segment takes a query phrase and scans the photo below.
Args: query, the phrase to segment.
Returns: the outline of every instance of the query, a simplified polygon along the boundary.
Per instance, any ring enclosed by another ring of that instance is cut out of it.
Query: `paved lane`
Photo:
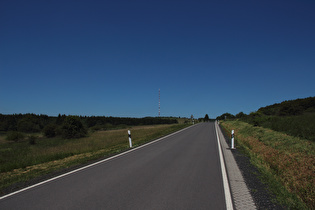
[[[91,167],[8,197],[0,200],[0,209],[115,209],[219,209],[225,209],[225,202],[217,142],[213,123],[202,123],[171,136],[155,143],[118,157]]]

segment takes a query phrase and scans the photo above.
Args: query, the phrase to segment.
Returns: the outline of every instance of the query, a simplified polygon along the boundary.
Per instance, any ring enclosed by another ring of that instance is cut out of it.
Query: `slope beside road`
[[[149,145],[84,169],[50,181],[1,199],[0,204],[0,209],[226,209],[226,208],[217,141],[214,123],[203,123],[189,128]]]

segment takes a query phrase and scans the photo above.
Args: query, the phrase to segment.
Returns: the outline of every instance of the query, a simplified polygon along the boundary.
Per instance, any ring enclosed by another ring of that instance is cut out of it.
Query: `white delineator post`
[[[234,144],[234,130],[232,130],[231,135],[231,149],[235,149]]]
[[[130,130],[128,130],[129,142],[130,149],[132,147],[132,143]]]

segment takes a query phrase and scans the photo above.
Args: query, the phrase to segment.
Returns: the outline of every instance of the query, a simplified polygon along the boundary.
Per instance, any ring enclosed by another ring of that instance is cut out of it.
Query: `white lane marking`
[[[58,176],[41,182],[22,189],[0,197],[0,200],[14,195],[33,188],[44,184],[55,180],[66,176],[77,172],[83,170],[101,163],[103,163],[118,157],[134,151],[139,149],[157,142],[174,135],[181,132],[185,130],[193,127],[199,124],[194,124],[196,125],[190,126],[188,127],[170,134],[166,136],[160,138],[145,144],[135,148],[116,155],[100,161],[94,163],[80,168],[69,172]]]
[[[223,181],[224,191],[225,195],[226,207],[227,210],[233,210],[233,207],[231,195],[229,184],[227,177],[227,175],[224,161],[221,149],[221,146],[218,133],[217,122],[215,122],[215,127],[218,144],[219,153],[221,166],[221,169]]]

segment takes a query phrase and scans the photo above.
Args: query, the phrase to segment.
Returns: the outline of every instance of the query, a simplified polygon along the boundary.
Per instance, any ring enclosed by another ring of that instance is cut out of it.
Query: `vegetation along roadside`
[[[254,165],[260,170],[262,180],[268,183],[271,191],[277,196],[277,200],[280,204],[284,204],[290,208],[295,209],[315,209],[315,205],[314,201],[315,197],[314,186],[315,158],[315,144],[313,141],[296,137],[280,132],[274,131],[270,129],[252,125],[240,120],[227,120],[223,121],[220,121],[223,128],[228,132],[235,129],[235,138],[237,143],[237,147],[243,150],[250,156],[251,162]]]
[[[62,136],[47,137],[40,134],[32,134],[31,136],[36,135],[36,143],[32,144],[27,139],[16,141],[6,140],[3,132],[0,136],[0,193],[3,194],[16,189],[11,187],[16,185],[18,189],[20,187],[15,183],[24,183],[41,176],[60,170],[89,162],[90,161],[110,156],[129,149],[127,129],[131,130],[133,145],[135,147],[150,141],[174,132],[189,126],[189,124],[165,124],[161,125],[130,126],[123,129],[105,130],[99,130],[88,133],[83,131],[84,137],[78,138],[65,138]]]

